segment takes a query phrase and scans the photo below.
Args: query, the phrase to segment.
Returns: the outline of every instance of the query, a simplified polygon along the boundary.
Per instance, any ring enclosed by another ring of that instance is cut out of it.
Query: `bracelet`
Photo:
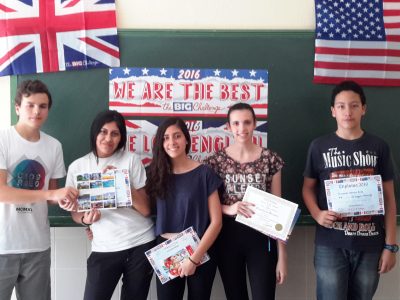
[[[84,219],[84,214],[81,218],[81,224],[87,227],[91,227],[89,226],[93,224],[91,224],[85,223],[83,219]]]
[[[194,259],[193,261],[189,255],[188,259],[196,266],[199,266],[200,264],[200,262],[195,262]]]

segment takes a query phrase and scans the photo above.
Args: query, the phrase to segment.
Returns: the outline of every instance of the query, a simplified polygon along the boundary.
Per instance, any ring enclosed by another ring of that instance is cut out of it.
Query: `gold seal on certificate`
[[[328,209],[341,214],[341,216],[351,216],[374,215],[384,214],[384,202],[381,175],[374,175],[372,176],[364,176],[352,177],[328,180],[325,180],[325,186]]]
[[[258,231],[275,239],[286,241],[293,228],[296,221],[300,213],[300,211],[297,204],[260,190],[251,186],[248,186],[242,201],[246,201],[255,204],[251,209],[255,212],[249,219],[239,214],[236,217],[236,221],[240,222]]]

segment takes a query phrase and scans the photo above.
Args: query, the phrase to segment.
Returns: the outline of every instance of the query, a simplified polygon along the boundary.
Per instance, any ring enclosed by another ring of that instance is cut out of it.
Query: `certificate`
[[[341,214],[341,216],[352,216],[373,215],[384,214],[384,202],[381,175],[374,175],[372,176],[368,176],[352,177],[328,180],[325,180],[325,186],[328,209]]]
[[[255,212],[251,217],[247,218],[245,216],[238,214],[236,218],[236,221],[240,222],[257,230],[266,235],[278,240],[286,241],[293,228],[295,222],[299,215],[298,204],[289,201],[281,198],[269,193],[262,191],[251,186],[248,186],[242,201],[253,203],[254,205],[251,209]]]
[[[179,276],[178,269],[183,260],[192,255],[197,248],[200,240],[197,234],[191,226],[189,228],[181,232],[172,238],[145,252],[146,256],[153,268],[161,283],[163,284]],[[200,259],[200,264],[207,262],[210,258],[207,253]]]
[[[119,207],[127,207],[132,205],[131,188],[130,189],[129,172],[125,169],[112,169],[104,173],[98,172],[86,173],[82,173],[75,175],[76,183],[76,187],[79,191],[78,202],[78,212],[87,211],[95,208],[98,209],[115,209]]]

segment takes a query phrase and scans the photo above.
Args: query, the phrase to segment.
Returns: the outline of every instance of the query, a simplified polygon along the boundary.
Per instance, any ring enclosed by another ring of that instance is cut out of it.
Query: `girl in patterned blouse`
[[[278,155],[270,150],[259,146],[253,143],[253,132],[256,127],[256,119],[254,111],[250,105],[243,103],[237,103],[228,110],[228,129],[233,133],[234,143],[207,158],[206,161],[224,181],[224,189],[221,199],[223,218],[223,227],[217,241],[218,265],[225,291],[228,300],[242,300],[249,299],[246,281],[246,268],[248,273],[252,295],[252,299],[257,300],[275,299],[275,285],[283,283],[287,275],[287,257],[285,244],[280,241],[276,241],[247,226],[235,221],[234,217],[239,214],[250,218],[254,212],[251,203],[241,201],[248,185],[281,197],[281,169],[284,163]]]

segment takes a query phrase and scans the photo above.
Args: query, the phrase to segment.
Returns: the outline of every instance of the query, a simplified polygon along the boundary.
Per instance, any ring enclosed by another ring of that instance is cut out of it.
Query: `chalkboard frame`
[[[149,30],[119,30],[121,58],[121,66],[136,67],[145,67],[267,69],[269,73],[269,96],[268,147],[280,154],[285,161],[282,180],[283,197],[299,203],[302,209],[302,215],[299,223],[305,225],[314,223],[303,204],[301,196],[302,176],[307,149],[312,139],[335,130],[336,124],[330,113],[330,95],[333,85],[313,84],[314,31],[237,31]],[[22,79],[37,78],[47,83],[54,98],[54,103],[47,122],[43,130],[63,142],[65,161],[67,166],[75,159],[88,152],[89,142],[88,136],[89,124],[98,111],[106,109],[108,104],[108,69],[85,70],[18,76],[11,76],[11,91],[13,100],[17,83]],[[399,188],[400,141],[394,138],[400,130],[400,122],[396,122],[395,110],[400,108],[400,89],[393,87],[366,87],[367,103],[367,113],[363,121],[364,129],[385,139],[391,147],[396,174],[395,185],[397,192]],[[68,213],[52,206],[49,211],[49,218],[52,226],[75,226]],[[13,105],[11,104],[12,122],[17,122]],[[398,216],[400,209],[398,202]]]

